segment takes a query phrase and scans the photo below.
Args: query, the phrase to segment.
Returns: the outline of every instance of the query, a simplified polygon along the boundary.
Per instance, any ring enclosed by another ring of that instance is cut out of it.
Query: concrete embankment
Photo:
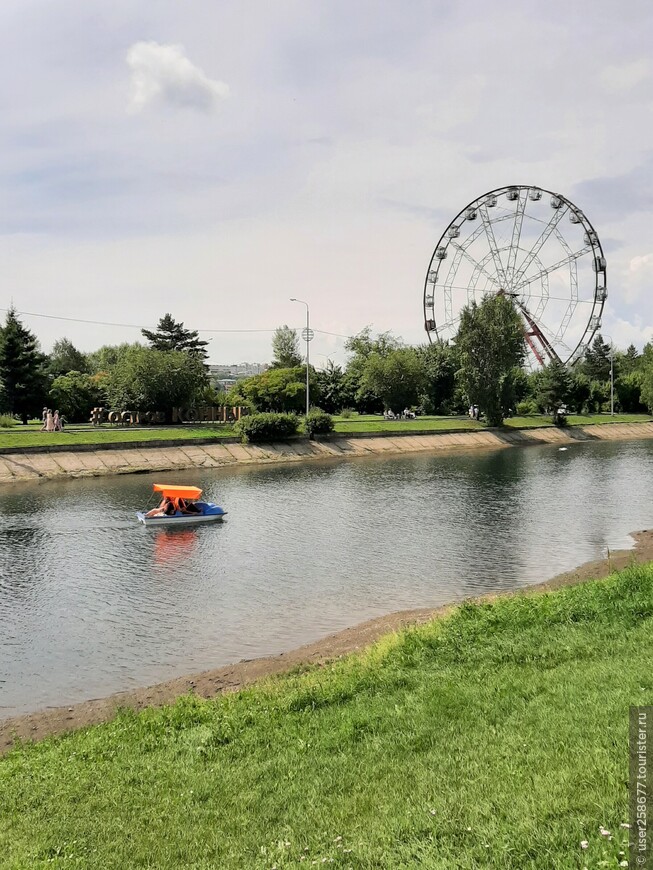
[[[256,445],[229,443],[195,444],[168,446],[161,442],[148,442],[137,447],[127,445],[120,449],[104,449],[91,445],[73,450],[42,451],[28,450],[22,452],[0,453],[0,483],[140,472],[177,470],[200,467],[221,467],[245,464],[262,464],[345,457],[382,455],[534,445],[551,443],[565,446],[580,442],[653,438],[653,422],[643,423],[615,423],[563,429],[545,428],[522,430],[491,430],[450,433],[376,435],[367,437],[335,436],[328,440],[312,441],[303,440]]]

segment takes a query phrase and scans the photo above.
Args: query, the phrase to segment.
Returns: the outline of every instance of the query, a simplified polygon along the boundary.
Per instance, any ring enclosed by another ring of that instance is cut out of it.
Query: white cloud
[[[648,295],[653,279],[653,253],[643,254],[631,258],[623,272],[620,291],[626,304],[634,304],[645,295]]]
[[[606,90],[611,93],[616,93],[630,90],[643,81],[649,76],[650,68],[649,60],[645,57],[631,62],[619,65],[610,65],[604,68],[601,74],[601,79]]]
[[[649,254],[637,256],[631,259],[629,266],[629,272],[632,274],[640,274],[643,272],[650,274],[653,269],[653,254]]]
[[[161,103],[208,112],[214,110],[220,102],[228,96],[229,86],[223,82],[211,79],[186,57],[183,46],[141,41],[132,45],[127,53],[126,60],[132,72],[132,89],[130,107],[131,111],[140,111],[149,104]]]
[[[648,342],[653,340],[653,328],[649,323],[643,322],[640,317],[635,316],[632,322],[623,318],[606,318],[601,330],[602,336],[614,342],[615,347],[622,350],[633,344],[640,349]]]

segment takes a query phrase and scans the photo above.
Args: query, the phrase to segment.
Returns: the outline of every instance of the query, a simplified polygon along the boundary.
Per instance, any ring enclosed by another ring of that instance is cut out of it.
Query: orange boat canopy
[[[164,497],[173,498],[198,499],[203,494],[200,488],[192,486],[184,486],[161,484],[154,484],[153,487],[154,492],[160,492]]]

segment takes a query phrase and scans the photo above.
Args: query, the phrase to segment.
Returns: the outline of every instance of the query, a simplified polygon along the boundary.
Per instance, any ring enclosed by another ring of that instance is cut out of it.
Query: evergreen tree
[[[286,325],[283,325],[275,330],[272,341],[273,357],[272,368],[294,368],[302,365],[302,358],[299,347],[299,340],[295,330]]]
[[[38,340],[19,320],[13,307],[8,311],[4,327],[0,328],[0,399],[3,409],[11,414],[20,415],[23,424],[27,424],[30,415],[40,417],[43,405],[47,396],[47,380],[45,370],[46,356],[40,351]]]
[[[611,348],[610,344],[603,340],[601,335],[597,334],[594,339],[591,346],[586,352],[583,367],[585,373],[591,381],[608,381],[610,378],[610,370],[611,366],[610,362]]]
[[[633,372],[638,368],[641,357],[636,348],[632,343],[627,349],[624,355],[621,357],[620,370],[622,374],[627,375]]]
[[[208,341],[200,340],[198,331],[185,329],[183,322],[176,322],[169,312],[160,319],[155,331],[141,329],[142,334],[150,343],[152,349],[163,351],[184,351],[205,361],[208,357],[206,349]]]

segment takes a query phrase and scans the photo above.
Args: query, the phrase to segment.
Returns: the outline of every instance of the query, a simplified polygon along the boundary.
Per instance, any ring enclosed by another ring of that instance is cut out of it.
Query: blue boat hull
[[[177,512],[170,516],[160,516],[146,517],[144,512],[137,512],[136,515],[139,521],[146,526],[169,527],[175,527],[185,525],[220,521],[228,513],[219,506],[212,503],[197,502],[197,507],[202,509],[202,513],[184,514]]]

